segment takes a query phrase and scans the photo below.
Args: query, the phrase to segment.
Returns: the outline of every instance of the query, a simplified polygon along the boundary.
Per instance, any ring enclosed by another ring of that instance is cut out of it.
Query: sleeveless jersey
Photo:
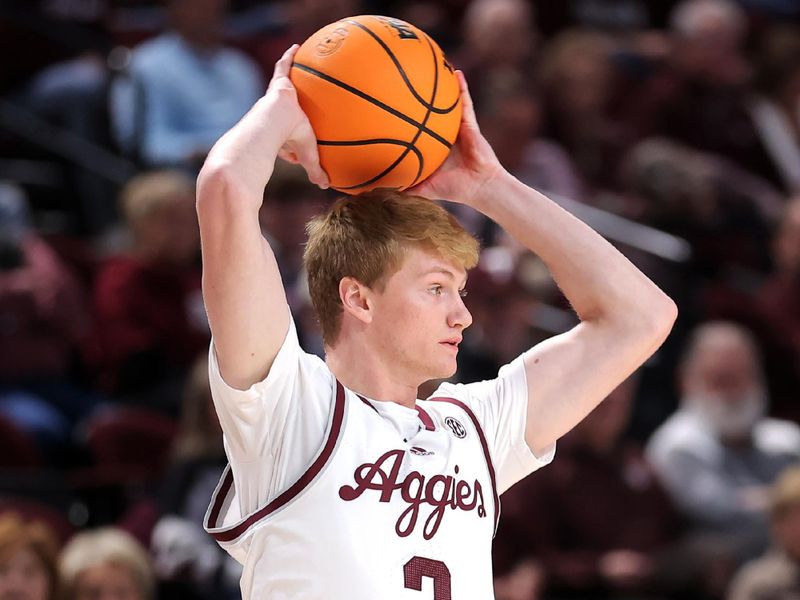
[[[491,544],[499,516],[499,497],[487,440],[475,415],[467,404],[458,399],[441,397],[417,402],[421,426],[416,436],[406,439],[380,415],[371,403],[336,382],[332,408],[322,448],[304,474],[292,485],[261,508],[231,524],[237,516],[235,491],[230,466],[222,476],[206,516],[205,527],[219,543],[244,565],[242,591],[245,599],[406,600],[487,600],[493,598]]]

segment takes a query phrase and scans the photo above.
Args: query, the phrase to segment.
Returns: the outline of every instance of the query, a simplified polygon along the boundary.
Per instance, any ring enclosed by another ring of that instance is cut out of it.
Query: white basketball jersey
[[[218,542],[244,564],[243,593],[246,599],[405,600],[485,600],[493,598],[491,543],[499,515],[498,492],[486,438],[475,415],[466,404],[455,398],[434,398],[416,403],[422,428],[411,439],[404,439],[368,401],[336,383],[334,404],[324,442],[313,463],[296,482],[263,507],[234,524],[223,526],[235,513],[235,493],[231,471],[226,469],[210,505],[205,526]]]

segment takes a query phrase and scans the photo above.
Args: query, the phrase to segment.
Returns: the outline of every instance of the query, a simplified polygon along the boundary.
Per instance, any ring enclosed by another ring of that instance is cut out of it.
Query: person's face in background
[[[575,131],[581,136],[586,134],[584,128],[588,127],[592,132],[598,124],[605,122],[611,103],[616,74],[611,58],[615,47],[613,39],[601,33],[577,29],[561,32],[543,49],[539,69],[544,95],[555,118],[561,123],[561,127]]]
[[[128,568],[122,565],[113,563],[104,563],[89,568],[82,572],[77,579],[71,600],[146,600],[137,583],[134,576]]]
[[[138,251],[149,263],[160,265],[183,266],[191,265],[197,257],[200,246],[199,230],[193,197],[187,196],[172,199],[141,218],[134,228]]]
[[[525,3],[518,0],[496,0],[492,2],[482,1],[468,10],[465,25],[465,37],[470,59],[488,68],[521,67],[528,60],[535,45],[536,36],[529,7]]]
[[[229,0],[171,0],[169,7],[170,20],[174,29],[189,43],[199,48],[209,48],[220,44],[223,38],[225,18],[228,12]]]
[[[760,368],[753,350],[736,332],[724,330],[712,333],[699,346],[685,368],[683,379],[683,390],[687,405],[698,413],[717,434],[722,439],[738,440],[749,437],[753,427],[763,416],[766,410],[766,395],[762,384]]]
[[[583,55],[585,56],[574,56],[564,67],[559,76],[559,85],[554,91],[556,98],[556,106],[560,112],[566,115],[581,118],[585,118],[603,115],[607,108],[610,99],[613,75],[613,71],[607,57]]]
[[[746,32],[734,17],[714,10],[710,10],[702,14],[698,14],[690,28],[686,32],[673,34],[673,54],[675,63],[682,72],[690,77],[713,84],[734,84],[741,83],[749,73],[749,68],[741,53]]]
[[[37,554],[30,548],[26,546],[20,546],[0,559],[0,600],[50,600],[52,596],[51,582],[45,566]]]
[[[491,145],[503,166],[513,172],[519,165],[522,159],[526,141],[535,138],[540,128],[541,110],[539,98],[533,94],[518,93],[497,100],[491,113],[479,119],[482,132]]]

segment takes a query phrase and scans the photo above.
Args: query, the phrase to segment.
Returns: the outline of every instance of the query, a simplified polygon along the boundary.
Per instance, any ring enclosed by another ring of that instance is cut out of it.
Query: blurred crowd
[[[494,552],[497,600],[625,599],[630,600],[788,600],[800,598],[800,1],[779,0],[4,0],[0,6],[0,50],[11,59],[0,63],[0,598],[71,599],[238,598],[239,567],[202,532],[203,514],[226,459],[206,379],[209,332],[200,291],[199,237],[194,206],[194,177],[210,147],[264,91],[275,61],[286,48],[340,17],[370,13],[402,18],[427,31],[468,78],[482,131],[509,172],[561,202],[608,237],[679,303],[680,319],[665,346],[560,443],[555,462],[506,492]],[[480,214],[456,205],[450,207],[483,244],[481,261],[469,278],[467,303],[475,322],[465,333],[457,381],[488,379],[522,350],[575,324],[569,307],[541,263]],[[259,220],[278,260],[303,347],[311,353],[324,351],[301,267],[305,222],[336,196],[311,186],[297,166],[280,163],[266,191]]]

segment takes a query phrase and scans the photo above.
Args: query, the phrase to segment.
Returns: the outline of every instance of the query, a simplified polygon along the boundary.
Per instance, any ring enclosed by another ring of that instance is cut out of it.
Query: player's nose
[[[448,324],[451,327],[458,327],[463,330],[470,326],[473,320],[470,312],[464,303],[463,299],[459,296],[449,315]]]

